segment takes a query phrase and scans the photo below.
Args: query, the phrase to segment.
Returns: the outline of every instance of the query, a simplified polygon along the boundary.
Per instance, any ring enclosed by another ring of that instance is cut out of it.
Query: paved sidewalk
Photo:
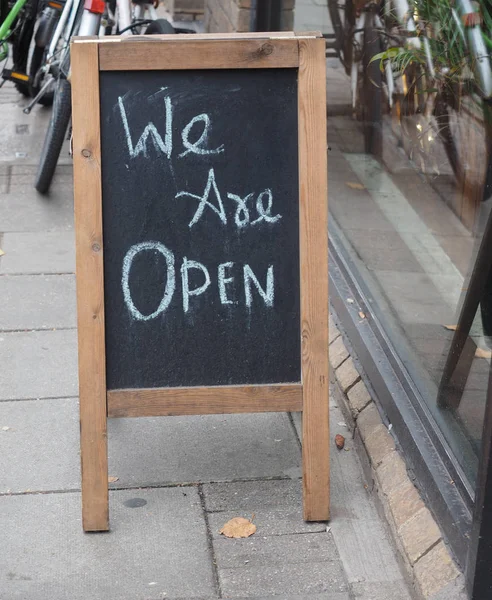
[[[3,538],[0,556],[0,600],[155,600],[185,598],[322,598],[326,600],[412,600],[385,528],[365,485],[362,470],[350,438],[341,453],[332,444],[332,520],[327,531],[326,523],[303,523],[301,501],[301,454],[298,433],[299,415],[272,414],[130,419],[109,422],[110,475],[119,479],[110,485],[111,532],[104,534],[83,534],[81,525],[72,182],[70,160],[65,151],[49,198],[42,198],[31,188],[49,112],[37,107],[31,116],[23,115],[18,94],[6,85],[0,92],[0,247],[5,253],[0,259],[0,529]],[[248,540],[228,540],[217,532],[230,517],[254,515],[258,531]],[[331,403],[332,435],[347,432],[335,398]]]

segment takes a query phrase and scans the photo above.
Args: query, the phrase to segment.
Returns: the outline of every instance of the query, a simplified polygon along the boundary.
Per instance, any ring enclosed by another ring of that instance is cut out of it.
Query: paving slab
[[[81,525],[81,494],[70,493],[0,497],[0,526],[2,533],[2,551],[0,555],[1,597],[10,600],[67,600],[158,600],[175,597],[216,597],[205,526],[197,490],[176,488],[114,491],[110,493],[110,507],[111,529],[110,533],[84,534]],[[131,501],[137,497],[142,500],[137,503]]]
[[[399,582],[380,582],[374,583],[362,582],[360,583],[355,583],[351,585],[355,600],[412,600],[412,596],[406,587],[401,585]]]
[[[0,363],[2,367],[0,371],[0,400],[60,397],[72,397],[78,395],[77,338],[76,330],[61,330],[57,331],[14,332],[0,333]]]
[[[25,104],[25,100],[20,98],[20,94],[16,93],[12,95],[9,103],[2,103],[2,110],[0,114],[0,129],[2,133],[2,143],[0,149],[0,162],[8,163],[36,165],[43,145],[51,113],[49,108],[38,106],[34,108],[30,115],[23,114],[22,109]],[[63,146],[60,155],[59,163],[70,163],[69,150],[69,144],[67,140]],[[2,89],[2,97],[5,90]]]
[[[75,273],[75,240],[73,231],[57,231],[55,232],[26,232],[4,233],[1,240],[1,248],[5,253],[0,259],[0,274],[26,274]]]
[[[9,276],[0,276],[0,295],[3,305],[11,307],[11,310],[0,311],[0,331],[36,329],[76,328],[76,320],[75,275],[55,275]]]
[[[204,485],[205,508],[208,514],[212,537],[222,539],[219,533],[220,528],[231,518],[239,516],[250,518],[254,514],[254,521],[258,529],[258,535],[264,536],[316,532],[326,532],[326,523],[307,523],[302,520],[302,486],[301,479],[291,480],[247,481],[224,484],[224,483]]]
[[[278,600],[280,597],[283,600],[353,600],[353,597],[347,592],[325,592],[321,594],[294,594],[293,596],[290,594],[279,596],[276,594],[273,596],[247,596],[247,600]],[[235,596],[233,600],[246,600],[246,596]],[[224,597],[224,600],[228,599]]]
[[[24,190],[31,190],[33,187],[38,168],[38,165],[20,164],[15,164],[11,166],[10,175],[10,181],[9,188],[12,192]],[[50,190],[55,190],[60,187],[68,196],[73,194],[73,165],[71,164],[58,164],[56,169],[50,186]]]
[[[405,591],[407,587],[401,570],[396,558],[397,554],[384,523],[380,517],[373,498],[369,492],[372,482],[367,482],[351,436],[338,424],[344,422],[341,409],[331,402],[330,417],[332,425],[331,458],[331,520],[329,524],[350,584],[359,583],[381,585],[381,589],[390,584]],[[345,448],[340,452],[335,446],[333,439],[336,432],[342,432],[346,437]],[[365,598],[362,590],[357,598]],[[393,599],[390,595],[391,600],[399,600],[398,596]],[[370,594],[367,600],[372,600]]]
[[[337,426],[337,422],[344,422],[339,409],[332,409],[330,413],[332,425],[332,433],[330,442],[331,484],[331,522],[344,519],[377,520],[378,512],[368,491],[370,488],[364,476],[363,471],[357,456],[353,440],[346,428]],[[339,452],[334,442],[334,437],[338,432],[346,437],[344,449]],[[337,420],[332,417],[336,416]]]
[[[219,569],[230,569],[248,567],[252,567],[298,563],[319,563],[340,560],[336,546],[331,534],[324,532],[263,536],[260,532],[247,539],[231,539],[223,537],[214,540],[214,551]]]
[[[330,524],[348,579],[350,583],[361,582],[399,582],[403,585],[403,577],[395,557],[395,551],[392,546],[389,536],[380,519],[370,521],[359,519],[333,519]]]
[[[73,229],[73,202],[70,194],[60,190],[55,191],[48,196],[41,196],[34,190],[5,194],[0,194],[0,212],[1,216],[0,228],[1,232],[53,231]]]
[[[306,564],[287,564],[271,566],[244,567],[240,569],[219,569],[219,579],[223,593],[227,597],[231,598],[244,596],[245,590],[249,596],[268,595],[273,595],[282,597],[286,594],[303,594],[304,598],[309,599],[311,594],[347,592],[348,588],[340,562],[327,562],[325,563],[311,563],[308,568]]]
[[[0,493],[13,492],[60,490],[80,490],[79,430],[78,403],[75,397],[49,400],[0,402]]]
[[[282,413],[245,414],[121,419],[110,419],[108,428],[109,450],[111,474],[119,477],[119,484],[132,486],[148,482],[217,481],[266,477],[299,477],[301,473],[301,456],[297,441],[286,414]]]
[[[231,415],[226,419],[221,415],[186,417],[119,419],[110,420],[108,426],[109,458],[109,475],[119,477],[112,487],[136,487],[149,485],[264,477],[284,477],[291,472],[300,473],[300,452],[286,415],[273,413],[253,415]],[[0,402],[0,493],[12,492],[80,489],[79,427],[78,398],[50,399]],[[273,441],[282,438],[283,442]]]

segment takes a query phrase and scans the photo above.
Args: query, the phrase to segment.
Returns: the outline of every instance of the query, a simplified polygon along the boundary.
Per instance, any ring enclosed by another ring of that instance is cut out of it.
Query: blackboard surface
[[[244,70],[100,72],[102,175],[107,389],[278,383],[300,381],[300,335],[297,86],[297,69]]]

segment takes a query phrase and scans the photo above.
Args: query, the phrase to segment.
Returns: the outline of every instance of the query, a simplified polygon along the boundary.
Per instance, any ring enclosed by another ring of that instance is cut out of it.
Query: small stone
[[[345,437],[340,434],[337,434],[335,437],[335,441],[336,447],[340,450],[342,450],[344,448],[345,442]]]

